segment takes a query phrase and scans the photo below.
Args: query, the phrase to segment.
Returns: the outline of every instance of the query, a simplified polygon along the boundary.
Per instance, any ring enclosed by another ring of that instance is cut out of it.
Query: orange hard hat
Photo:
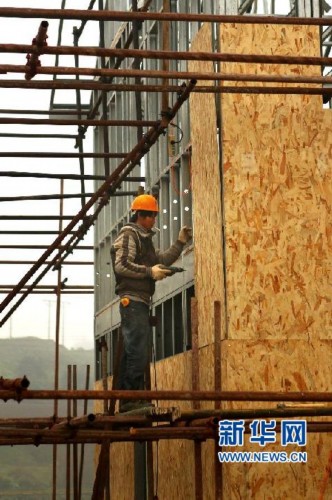
[[[147,194],[143,194],[136,197],[133,201],[131,206],[131,210],[141,210],[148,211],[159,212],[159,209],[157,201],[155,197],[151,195]]]

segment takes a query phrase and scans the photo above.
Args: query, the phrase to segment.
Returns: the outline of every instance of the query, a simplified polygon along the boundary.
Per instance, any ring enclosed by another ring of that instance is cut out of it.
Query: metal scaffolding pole
[[[42,400],[53,399],[66,400],[70,399],[83,400],[102,400],[117,399],[140,400],[138,399],[151,400],[188,401],[274,401],[284,402],[287,401],[298,402],[302,401],[317,402],[332,402],[332,392],[328,392],[304,391],[300,392],[266,391],[163,391],[149,391],[139,390],[135,391],[123,390],[109,390],[105,391],[99,390],[82,390],[72,391],[60,390],[56,391],[52,390],[31,390],[18,392],[0,389],[0,399],[7,400],[12,399],[16,400],[31,399],[38,399]]]
[[[0,197],[0,202],[23,201],[41,201],[45,200],[64,199],[69,199],[82,198],[82,193],[72,194],[60,194],[40,195],[28,196],[6,197]],[[137,191],[119,191],[113,193],[112,196],[135,196],[137,193]],[[85,193],[85,197],[86,196],[92,197],[94,193]]]
[[[11,158],[66,158],[114,158],[116,159],[121,158],[125,158],[127,155],[127,153],[72,153],[41,152],[0,152],[0,157]],[[78,176],[81,180],[85,178],[84,173],[82,173]]]
[[[72,81],[66,83],[58,83],[54,84],[52,81],[34,82],[8,81],[0,81],[0,88],[36,88],[47,89],[51,86],[55,85],[59,88],[75,89],[76,88],[95,89],[111,91],[112,90],[119,90],[122,92],[130,92],[134,91],[159,93],[178,92],[178,86],[174,85],[168,86],[160,85],[114,84],[92,83],[87,83]],[[196,86],[193,92],[198,93],[211,93],[216,94],[220,93],[263,94],[292,94],[321,95],[323,94],[332,95],[332,87],[297,87],[289,86],[285,87],[277,86],[272,87],[236,86]],[[1,119],[0,123],[4,122],[7,119]],[[98,126],[103,126],[100,120]],[[139,122],[138,124],[139,128],[143,122]],[[52,122],[49,119],[48,123]]]
[[[0,173],[0,177],[23,177],[42,178],[59,179],[63,179],[80,180],[82,176],[75,174],[48,174],[42,173],[24,172],[2,171]],[[145,182],[145,177],[129,176],[122,182]],[[85,180],[100,180],[105,181],[107,177],[100,175],[102,176],[94,175],[89,175],[85,174],[84,177]]]
[[[83,55],[101,57],[103,56],[112,58],[116,57],[120,57],[156,59],[212,61],[228,62],[251,63],[264,64],[307,65],[330,66],[332,58],[328,57],[293,56],[273,55],[247,54],[229,54],[213,52],[170,51],[134,49],[119,49],[113,48],[87,47],[82,46],[78,47],[67,46],[57,47],[47,46],[44,50],[45,54]],[[25,53],[29,51],[33,51],[33,47],[29,45],[15,44],[0,44],[0,52],[9,53]]]
[[[66,109],[62,110],[39,110],[17,109],[0,109],[0,113],[3,114],[21,114],[44,115],[62,115],[77,116],[77,113]],[[19,72],[19,73],[24,72],[24,70],[25,66],[17,66],[17,68],[20,68],[20,71],[16,71],[16,70],[13,72]],[[82,112],[83,116],[89,114],[85,111],[86,112]],[[52,73],[50,74],[53,74],[53,70],[56,68],[52,68]],[[70,136],[73,138],[77,137],[74,135],[75,136]],[[0,71],[1,69],[1,64],[0,66]]]
[[[254,82],[263,82],[270,83],[274,82],[283,83],[332,83],[332,76],[311,76],[301,75],[297,76],[287,75],[249,74],[218,72],[169,71],[159,70],[123,69],[96,68],[50,67],[42,67],[38,70],[40,74],[52,74],[57,73],[63,75],[78,75],[107,77],[146,78],[161,79],[166,80],[173,79],[177,80],[182,79],[189,79],[219,81]],[[24,66],[4,65],[0,65],[0,70],[13,73],[20,73],[24,72]],[[21,110],[16,114],[37,114],[39,113],[28,112]],[[11,113],[10,109],[1,111],[0,112]],[[68,116],[73,112],[67,112]],[[60,115],[65,113],[59,112]]]
[[[144,21],[148,20],[163,21],[168,21],[197,22],[201,23],[206,22],[215,23],[264,24],[304,25],[327,26],[332,25],[332,16],[326,16],[318,18],[278,16],[260,15],[222,15],[201,13],[199,14],[192,13],[150,12],[140,12],[104,10],[100,11],[96,10],[93,11],[70,9],[63,10],[59,9],[38,9],[22,8],[0,7],[0,17],[35,18],[61,19],[78,20],[109,21],[130,21],[137,20]]]
[[[16,264],[23,265],[30,265],[34,264],[35,261],[21,260],[0,260],[0,264],[9,265],[13,264],[18,265]],[[90,261],[66,261],[62,264],[69,265],[94,265],[94,261],[88,262]],[[49,261],[46,261],[45,264],[46,265],[50,263]],[[19,235],[23,232],[18,232]],[[1,235],[4,232],[0,232]],[[23,234],[27,234],[26,232]],[[60,233],[55,233],[58,234]]]
[[[81,120],[43,119],[15,118],[8,118],[0,117],[0,124],[5,124],[48,125],[55,125],[59,126],[66,125],[99,126],[114,126],[135,127],[144,126],[149,127],[155,125],[156,122],[151,120],[144,120],[143,122],[139,122],[135,120],[100,120],[96,119],[96,120],[89,119],[85,120]]]

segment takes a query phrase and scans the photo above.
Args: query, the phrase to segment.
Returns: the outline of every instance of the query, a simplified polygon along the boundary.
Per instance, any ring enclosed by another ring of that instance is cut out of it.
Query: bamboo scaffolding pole
[[[62,19],[73,20],[110,21],[131,21],[135,20],[144,21],[152,20],[159,21],[205,22],[216,23],[263,24],[307,25],[324,26],[330,26],[332,23],[332,16],[327,16],[316,18],[298,17],[259,15],[224,15],[200,13],[158,12],[124,11],[102,10],[52,9],[41,9],[2,7],[0,9],[0,17],[35,18]]]
[[[295,56],[273,55],[249,54],[241,54],[214,52],[173,51],[155,50],[106,48],[82,46],[78,47],[68,46],[54,47],[56,46],[49,46],[44,49],[44,54],[77,55],[101,57],[103,56],[111,58],[117,57],[128,58],[184,60],[224,62],[241,63],[300,65],[331,66],[331,57],[309,56]],[[23,53],[32,52],[35,50],[33,46],[24,44],[0,44],[0,52],[9,53]]]
[[[42,67],[37,71],[41,74],[77,75],[109,77],[118,77],[133,78],[138,77],[146,79],[149,78],[170,80],[189,79],[219,81],[254,82],[277,83],[315,83],[319,84],[332,82],[332,77],[327,75],[325,76],[309,76],[301,75],[297,76],[287,75],[265,75],[232,73],[210,72],[169,71],[161,70],[116,69],[60,67]],[[14,65],[0,65],[0,69],[7,72],[20,73],[24,71],[24,66]],[[16,113],[29,114],[37,114],[37,112],[21,110]],[[12,113],[15,111],[7,110],[0,110],[0,113]],[[67,114],[75,114],[67,110]],[[59,111],[56,114],[66,114]],[[47,112],[41,112],[40,113],[47,114]]]
[[[147,126],[151,126],[155,125],[156,121],[145,120],[143,123],[135,120],[101,120],[97,119],[77,120],[47,119],[19,118],[10,118],[0,117],[0,124],[11,124],[34,125],[55,125],[60,126],[64,125],[85,126],[85,125],[92,126],[121,126],[130,127]]]
[[[52,390],[27,390],[20,393],[19,400],[28,399],[38,399],[42,400],[53,399],[61,399],[65,400],[69,399],[94,400],[117,399],[140,400],[138,399],[151,400],[188,401],[270,401],[278,401],[283,402],[287,401],[298,402],[302,401],[315,402],[332,402],[332,392],[313,392],[303,391],[299,392],[241,391],[151,391],[138,390],[136,391],[110,390],[105,391],[99,390],[82,390],[72,391],[60,390],[56,391]],[[17,399],[17,394],[12,391],[8,391],[0,390],[0,399],[6,400],[11,399]]]
[[[89,90],[96,90],[94,89],[109,91],[117,90],[123,92],[131,92],[135,91],[157,93],[172,92],[177,93],[179,89],[178,85],[166,86],[162,85],[112,84],[92,83],[72,80],[65,83],[49,81],[38,81],[28,82],[12,80],[4,80],[0,82],[0,88],[14,88],[37,89],[47,89],[55,87],[62,89],[72,89],[79,88]],[[193,92],[198,93],[226,94],[230,93],[265,94],[295,94],[318,95],[327,94],[332,95],[332,87],[301,87],[289,86],[285,87],[279,86],[268,87],[258,86],[246,86],[196,86]],[[105,126],[101,124],[102,120],[99,120],[99,126]],[[0,119],[0,123],[4,120],[11,120],[9,119]],[[52,119],[47,122],[54,124]],[[139,121],[139,127],[143,123]],[[332,65],[332,58],[329,63]]]

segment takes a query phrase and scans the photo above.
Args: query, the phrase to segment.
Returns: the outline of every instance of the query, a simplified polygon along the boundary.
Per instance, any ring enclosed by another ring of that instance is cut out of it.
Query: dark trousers
[[[120,303],[121,326],[124,346],[119,371],[118,388],[126,390],[139,390],[144,389],[144,374],[149,358],[149,348],[151,340],[151,328],[149,320],[149,306],[142,302],[130,301],[129,305],[125,307]]]

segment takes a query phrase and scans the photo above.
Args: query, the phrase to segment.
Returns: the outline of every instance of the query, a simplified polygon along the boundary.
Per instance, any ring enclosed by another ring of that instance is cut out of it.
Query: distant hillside
[[[13,500],[18,499],[33,500],[37,499],[44,500],[52,499],[52,446],[42,445],[37,447],[31,445],[27,446],[0,446],[0,462],[1,466],[0,483],[0,500]],[[7,378],[21,378],[25,374],[30,381],[30,389],[54,389],[55,341],[40,339],[33,337],[0,340],[0,376]],[[67,389],[67,365],[77,365],[78,390],[85,388],[86,366],[90,364],[90,388],[94,387],[94,350],[74,349],[69,350],[60,345],[59,389]],[[20,403],[13,401],[4,402],[0,400],[0,418],[49,417],[54,414],[54,406],[53,401],[25,400]],[[94,475],[93,457],[94,453],[94,445],[87,445],[85,449],[84,481],[82,498],[87,499],[91,497]],[[65,481],[66,475],[65,446],[61,444],[58,448],[58,488],[57,499],[65,499]],[[58,416],[67,416],[67,403],[59,401]],[[83,402],[79,402],[77,412],[79,416],[84,413]],[[93,411],[93,403],[89,403],[88,412]]]
[[[30,389],[51,389],[54,387],[55,343],[53,340],[45,340],[34,337],[22,337],[24,338],[4,339],[0,339],[0,376],[7,378],[12,378],[23,377],[25,374],[31,382]],[[93,350],[76,349],[68,349],[60,345],[59,354],[60,363],[59,376],[59,388],[63,389],[67,388],[67,365],[77,365],[77,369],[79,373],[78,384],[80,380],[85,382],[85,369],[86,365],[90,365],[91,376],[94,377],[94,354]]]

